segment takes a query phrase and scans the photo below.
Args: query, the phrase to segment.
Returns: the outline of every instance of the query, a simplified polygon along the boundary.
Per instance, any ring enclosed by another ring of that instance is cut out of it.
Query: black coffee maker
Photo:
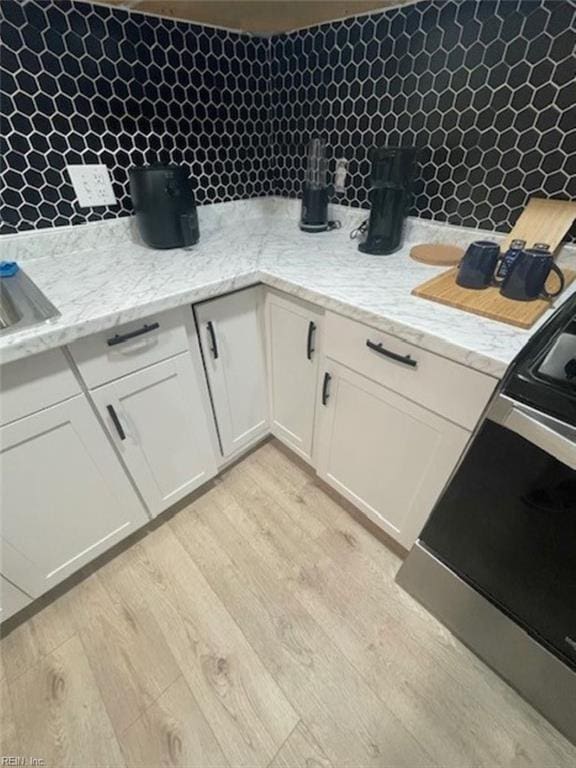
[[[369,221],[362,228],[363,238],[358,247],[361,252],[372,254],[389,254],[401,248],[404,221],[410,204],[412,179],[414,172],[416,148],[410,147],[383,147],[373,149],[371,156],[372,165],[371,172],[371,188],[369,197],[371,206]]]
[[[129,172],[130,191],[140,233],[144,242],[152,248],[165,249],[191,246],[199,241],[199,226],[194,196],[187,169],[180,165],[157,165],[130,168]]]

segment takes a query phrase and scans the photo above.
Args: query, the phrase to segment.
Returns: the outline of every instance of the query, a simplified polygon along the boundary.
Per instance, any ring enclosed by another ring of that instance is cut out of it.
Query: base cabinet
[[[105,385],[93,391],[91,395],[128,470],[152,514],[158,514],[214,476],[217,470],[213,446],[209,432],[209,416],[190,354],[185,353]]]
[[[4,621],[25,607],[31,602],[31,598],[0,575],[0,622]]]
[[[316,468],[319,475],[407,549],[413,544],[465,447],[474,424],[494,385],[485,375],[473,397],[474,373],[345,318],[324,312],[305,302],[256,285],[194,306],[203,366],[190,311],[173,310],[73,344],[74,357],[89,391],[87,397],[60,349],[3,368],[3,397],[8,401],[0,428],[1,514],[0,540],[2,619],[16,612],[148,521],[187,495],[215,476],[220,465],[236,457],[270,432]],[[437,383],[458,378],[447,396]]]
[[[269,291],[266,296],[266,318],[268,374],[271,418],[270,426],[272,433],[307,461],[312,463],[312,453],[319,357],[320,355],[322,314],[311,305],[282,297]]]
[[[0,428],[2,492],[2,571],[9,580],[33,597],[37,597],[147,522],[148,518],[86,398],[81,395]]]
[[[320,384],[318,474],[405,547],[409,548],[417,537],[443,487],[470,437],[468,432],[382,386],[340,365],[328,361]]]
[[[258,286],[224,296],[195,306],[195,310],[204,360],[223,454],[224,458],[230,458],[267,433],[269,429],[268,405],[264,343],[263,290]]]

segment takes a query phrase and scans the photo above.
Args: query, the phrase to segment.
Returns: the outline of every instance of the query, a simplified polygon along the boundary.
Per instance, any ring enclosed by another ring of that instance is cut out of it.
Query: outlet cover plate
[[[70,165],[66,166],[72,185],[77,196],[79,207],[83,208],[114,205],[116,201],[107,166],[102,164],[88,164],[86,165]]]

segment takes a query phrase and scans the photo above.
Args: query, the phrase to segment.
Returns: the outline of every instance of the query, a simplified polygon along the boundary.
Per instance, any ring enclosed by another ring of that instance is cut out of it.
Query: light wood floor
[[[7,635],[2,642],[3,669],[0,754],[43,757],[45,765],[90,768],[98,766],[184,766],[188,768],[339,768],[439,766],[443,768],[514,767],[554,768],[576,765],[576,750],[393,582],[401,560],[349,516],[305,470],[272,441],[226,472],[214,487]]]

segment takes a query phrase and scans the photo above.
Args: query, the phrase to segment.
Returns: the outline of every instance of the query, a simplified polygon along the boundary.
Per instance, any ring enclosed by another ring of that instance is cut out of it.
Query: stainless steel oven
[[[569,738],[576,742],[576,296],[572,298],[535,337],[513,365],[470,447],[434,509],[418,541],[398,574],[398,582],[422,603],[548,717]]]

